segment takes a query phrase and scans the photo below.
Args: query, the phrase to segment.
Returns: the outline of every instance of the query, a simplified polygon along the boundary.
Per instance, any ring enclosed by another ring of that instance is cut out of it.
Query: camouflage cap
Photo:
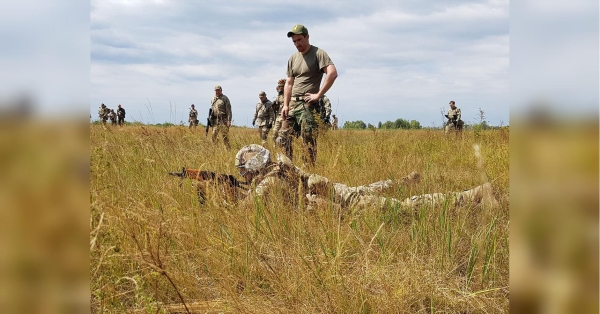
[[[266,167],[271,160],[270,151],[262,146],[257,144],[252,144],[242,147],[244,148],[240,149],[236,155],[235,162],[235,166],[238,168],[244,168],[251,171],[258,171]]]
[[[216,85],[214,88],[215,92],[217,90],[222,90],[221,86],[220,85]]]
[[[287,37],[291,37],[298,34],[308,35],[308,31],[306,27],[300,24],[298,24],[294,26],[291,31],[287,33]]]
[[[267,96],[265,92],[266,91],[262,91],[259,93],[259,97],[262,96],[266,97]]]
[[[276,86],[284,86],[285,82],[285,79],[281,79],[278,81],[278,85]]]

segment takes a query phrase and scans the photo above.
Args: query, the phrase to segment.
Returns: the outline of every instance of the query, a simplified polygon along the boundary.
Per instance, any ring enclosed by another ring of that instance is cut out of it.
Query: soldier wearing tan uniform
[[[332,115],[333,119],[332,124],[332,128],[333,130],[337,130],[338,128],[338,119],[336,115],[334,115],[336,114]]]
[[[285,79],[280,79],[276,88],[278,94],[274,100],[273,99],[272,105],[276,118],[273,127],[273,142],[275,143],[282,125],[283,118],[281,116],[281,110],[283,106],[284,100],[284,89]]]
[[[197,127],[199,121],[198,120],[198,112],[195,108],[195,106],[196,105],[192,104],[190,109],[189,116],[189,128],[196,127]]]
[[[315,118],[319,104],[319,100],[330,88],[337,77],[337,71],[331,59],[325,51],[309,44],[309,36],[307,28],[298,24],[293,27],[291,31],[287,33],[287,37],[291,38],[297,50],[288,60],[286,83],[284,87],[284,102],[281,115],[284,120],[277,140],[285,149],[285,154],[293,160],[292,136],[301,137],[304,149],[303,160],[308,165],[314,165],[316,161],[317,149],[317,122]],[[326,74],[325,81],[321,87],[322,74]]]
[[[259,94],[260,101],[257,103],[252,123],[253,127],[258,123],[259,134],[262,141],[262,145],[265,145],[267,142],[267,137],[270,130],[275,119],[275,114],[273,110],[271,101],[268,100],[265,92],[261,91]]]
[[[456,107],[454,101],[450,101],[449,105],[450,109],[448,110],[448,114],[444,116],[449,120],[446,123],[445,129],[445,133],[447,133],[452,130],[462,130],[464,123],[461,119],[461,112],[460,108]]]
[[[220,85],[216,85],[214,89],[215,93],[211,100],[212,115],[211,116],[211,124],[213,125],[212,142],[215,143],[217,139],[217,136],[220,132],[222,135],[224,144],[228,150],[230,147],[228,136],[229,127],[231,126],[232,115],[231,104],[229,99],[226,95],[222,94],[222,89]]]

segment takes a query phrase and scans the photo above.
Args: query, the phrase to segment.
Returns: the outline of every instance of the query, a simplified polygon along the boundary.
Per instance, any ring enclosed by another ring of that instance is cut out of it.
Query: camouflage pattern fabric
[[[123,126],[125,117],[126,114],[125,109],[121,107],[117,111],[118,124]]]
[[[448,203],[453,206],[458,206],[470,204],[481,204],[488,207],[497,207],[499,204],[493,195],[492,187],[489,182],[471,189],[458,192],[425,194],[412,196],[403,200],[387,197],[383,197],[376,195],[399,184],[408,184],[417,182],[420,178],[419,174],[414,172],[396,181],[392,180],[384,180],[361,186],[351,187],[341,183],[333,183],[327,178],[319,175],[306,172],[293,164],[290,159],[281,154],[277,154],[276,161],[268,166],[264,172],[265,174],[254,178],[252,185],[253,189],[248,191],[248,195],[254,194],[260,197],[268,196],[272,191],[283,188],[286,195],[297,195],[303,188],[309,205],[321,201],[329,199],[343,208],[350,209],[385,209],[391,207],[398,207],[406,209],[414,209],[423,206],[436,206]]]
[[[189,113],[189,117],[188,122],[189,120],[189,128],[196,127],[197,127],[199,120],[198,122],[197,116],[198,118],[198,113],[196,109],[195,108],[191,108]]]
[[[312,105],[300,99],[290,101],[290,108],[287,119],[283,121],[282,126],[279,132],[279,138],[281,138],[281,144],[284,148],[286,154],[288,158],[293,159],[292,136],[302,138],[303,146],[304,150],[303,159],[306,164],[313,165],[316,163],[317,148],[318,126],[315,116],[317,115],[316,108],[317,104]]]
[[[451,131],[452,130],[462,130],[464,123],[461,119],[461,112],[460,108],[456,107],[454,109],[450,108],[447,115],[448,119],[448,120],[445,125],[445,133],[447,133]]]
[[[115,110],[110,110],[109,114],[108,112],[108,117],[110,120],[112,125],[116,125],[117,123],[117,117],[115,112],[113,111]]]
[[[283,92],[279,94],[273,102],[273,108],[275,115],[275,121],[273,124],[273,142],[275,142],[281,128],[283,119],[281,116],[281,110],[283,106],[284,100]]]
[[[211,100],[211,108],[213,109],[212,114],[211,121],[213,125],[212,137],[211,138],[213,143],[216,143],[218,134],[221,134],[225,146],[229,149],[230,145],[228,136],[229,128],[228,123],[231,123],[232,116],[231,105],[230,101],[226,95],[222,95],[219,97],[213,96]]]
[[[267,100],[264,103],[259,101],[256,105],[256,107],[253,119],[257,126],[263,126],[271,124],[274,122],[275,116],[271,101]]]

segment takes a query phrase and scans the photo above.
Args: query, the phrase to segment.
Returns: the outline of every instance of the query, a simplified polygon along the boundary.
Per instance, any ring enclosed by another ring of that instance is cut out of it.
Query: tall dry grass
[[[185,127],[132,126],[117,128],[92,125],[90,129],[91,143],[91,196],[90,244],[91,308],[93,313],[134,311],[153,313],[183,312],[288,313],[392,313],[413,312],[434,313],[508,312],[508,287],[509,155],[508,130],[495,130],[446,136],[439,130],[385,131],[329,131],[319,136],[317,165],[309,171],[352,186],[392,178],[401,178],[416,169],[422,176],[421,183],[411,187],[399,187],[384,195],[402,199],[420,193],[458,191],[474,187],[486,181],[491,182],[502,207],[494,209],[477,206],[454,206],[424,207],[409,213],[401,209],[346,212],[329,205],[310,211],[274,199],[256,200],[252,209],[241,209],[222,200],[217,192],[210,194],[202,206],[190,181],[167,176],[167,172],[180,170],[182,166],[235,174],[234,159],[237,149],[251,143],[261,143],[256,129],[232,128],[230,132],[231,150],[227,151],[222,144],[213,144],[205,138],[203,129],[190,130]],[[473,147],[479,145],[483,163],[479,165]],[[301,148],[296,146],[295,162],[301,164]]]

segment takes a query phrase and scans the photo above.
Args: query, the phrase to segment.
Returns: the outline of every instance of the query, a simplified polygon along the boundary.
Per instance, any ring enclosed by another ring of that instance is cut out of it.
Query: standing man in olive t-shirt
[[[296,137],[301,136],[304,149],[303,160],[308,165],[314,165],[316,161],[317,147],[317,122],[315,118],[319,104],[319,100],[330,88],[337,77],[337,70],[326,52],[318,47],[310,45],[308,30],[302,25],[298,24],[293,27],[291,31],[287,33],[287,37],[291,38],[298,51],[289,58],[287,69],[287,78],[284,88],[284,103],[280,114],[284,120],[279,135],[278,141],[285,149],[286,154],[291,160],[293,155],[292,144],[292,134]],[[324,72],[326,77],[322,87],[321,82]]]

